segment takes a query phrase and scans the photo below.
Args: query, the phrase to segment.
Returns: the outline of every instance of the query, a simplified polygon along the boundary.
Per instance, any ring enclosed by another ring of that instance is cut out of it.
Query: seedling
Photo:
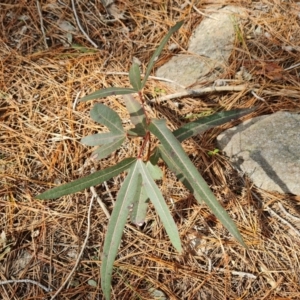
[[[156,87],[154,89],[154,96],[159,96],[167,94],[165,93],[167,92],[163,89]]]
[[[143,78],[138,65],[133,64],[129,72],[131,88],[115,87],[99,90],[81,99],[82,102],[104,97],[116,95],[124,95],[124,100],[134,128],[126,132],[122,126],[122,121],[118,114],[110,108],[102,104],[95,104],[90,113],[92,119],[108,128],[110,132],[94,134],[83,138],[82,143],[91,146],[101,146],[92,154],[99,159],[105,158],[120,147],[125,140],[137,137],[142,138],[143,141],[136,157],[128,157],[115,165],[99,171],[85,177],[47,191],[37,196],[38,199],[53,199],[85,189],[102,183],[127,170],[127,175],[118,192],[116,202],[109,223],[104,243],[101,270],[101,283],[103,292],[106,299],[110,299],[111,289],[111,281],[113,274],[113,266],[126,222],[129,215],[132,222],[140,227],[145,221],[149,200],[153,204],[175,249],[180,253],[183,251],[178,230],[161,192],[155,181],[161,177],[161,171],[157,164],[161,158],[183,184],[192,192],[199,203],[205,202],[219,220],[237,240],[241,245],[246,246],[236,226],[222,206],[217,200],[207,184],[187,155],[181,145],[183,141],[208,129],[250,113],[253,109],[237,110],[217,113],[186,124],[172,132],[166,125],[166,120],[151,119],[146,113],[143,91],[155,61],[172,34],[182,26],[182,21],[172,27],[152,56]],[[154,150],[152,142],[156,138],[161,142]],[[138,101],[130,94],[138,94]]]
[[[217,152],[218,154],[220,150],[216,148],[214,150],[210,151],[208,151],[208,154],[209,156],[213,156],[217,154]]]

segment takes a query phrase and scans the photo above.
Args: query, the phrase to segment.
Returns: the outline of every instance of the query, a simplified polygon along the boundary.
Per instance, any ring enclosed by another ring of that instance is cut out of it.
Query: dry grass
[[[86,53],[71,47],[65,47],[66,33],[59,27],[59,22],[67,21],[77,27],[71,5],[62,6],[69,1],[42,0],[43,24],[47,36],[46,45],[41,28],[41,20],[35,0],[3,0],[0,5],[1,44],[0,49],[1,75],[0,82],[0,184],[0,234],[0,281],[15,279],[32,279],[53,290],[50,294],[30,282],[0,285],[1,299],[48,299],[62,284],[74,265],[87,232],[87,212],[92,195],[89,190],[54,201],[37,201],[33,197],[52,186],[79,178],[95,169],[105,168],[135,153],[136,144],[127,144],[110,158],[96,163],[89,160],[91,149],[80,144],[80,138],[100,129],[89,119],[92,103],[74,105],[75,99],[102,87],[117,86],[128,86],[127,76],[105,73],[128,71],[133,57],[137,57],[145,67],[153,51],[167,31],[178,20],[185,19],[184,27],[171,38],[178,46],[178,51],[184,52],[193,28],[203,19],[189,4],[182,9],[183,0],[167,1],[118,1],[119,11],[127,10],[123,20],[105,23],[106,13],[100,1],[82,0],[76,7],[82,26],[99,48],[95,50],[79,30],[73,33],[74,42],[90,49]],[[231,124],[206,132],[203,137],[185,143],[186,150],[193,155],[193,160],[224,207],[235,221],[249,247],[247,252],[233,240],[205,206],[199,206],[194,199],[167,170],[161,188],[179,228],[185,249],[184,255],[180,256],[173,249],[153,208],[149,209],[146,225],[140,230],[129,224],[126,226],[115,268],[113,283],[113,299],[154,299],[148,292],[152,286],[162,291],[171,299],[300,299],[299,220],[287,215],[280,205],[295,216],[299,215],[299,197],[269,193],[258,189],[232,169],[226,157],[219,155],[208,157],[207,152],[214,149],[216,136]],[[299,6],[292,1],[263,0],[256,1],[223,1],[218,2],[244,6],[247,12],[237,29],[236,46],[224,77],[232,80],[243,64],[252,74],[252,81],[258,88],[263,101],[246,92],[232,92],[178,100],[184,107],[178,108],[171,102],[149,107],[150,114],[166,118],[174,129],[185,121],[181,118],[189,113],[199,113],[209,110],[240,108],[258,105],[255,116],[280,110],[300,111],[299,58],[300,45]],[[104,236],[107,226],[106,216],[95,201],[92,211],[90,236],[77,271],[56,299],[102,299],[99,270]],[[119,177],[95,188],[110,211],[123,176]],[[117,111],[124,119],[124,125],[128,125],[128,117],[120,98],[111,97],[101,101]],[[151,98],[156,88],[168,89],[162,82],[150,80],[145,93]],[[192,1],[201,12],[206,8],[217,9],[217,1]],[[171,57],[172,53],[166,49],[157,64],[161,65]],[[97,286],[91,286],[88,280],[94,280]],[[260,30],[268,34],[255,35]],[[283,221],[288,220],[292,228]]]

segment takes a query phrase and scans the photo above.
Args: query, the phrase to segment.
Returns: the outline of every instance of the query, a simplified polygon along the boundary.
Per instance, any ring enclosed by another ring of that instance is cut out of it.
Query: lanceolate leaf
[[[92,155],[93,159],[97,159],[99,160],[105,158],[109,155],[114,151],[118,149],[122,144],[124,142],[125,138],[121,138],[121,139],[115,141],[109,144],[104,145],[98,148],[94,151]]]
[[[143,186],[148,197],[153,204],[162,222],[171,241],[176,250],[180,253],[182,252],[181,241],[180,243],[180,238],[177,227],[171,215],[159,188],[158,188],[151,175],[144,163],[140,160],[137,161],[139,167],[139,171],[142,177]]]
[[[138,226],[142,226],[144,224],[146,217],[147,210],[149,203],[149,199],[144,188],[145,187],[142,187],[140,192],[139,199],[134,203],[133,210],[131,214],[131,222]]]
[[[131,167],[128,174],[121,187],[118,193],[117,199],[109,222],[104,244],[103,250],[101,270],[101,283],[103,292],[106,299],[110,299],[112,274],[113,266],[118,250],[123,232],[124,227],[126,223],[127,217],[135,201],[139,198],[141,186],[141,177],[139,173],[139,165],[137,160]]]
[[[130,115],[131,122],[136,126],[132,131],[138,135],[143,137],[146,133],[146,120],[144,112],[140,103],[131,95],[124,95],[123,98],[127,109]]]
[[[205,131],[213,127],[221,125],[233,120],[237,119],[254,111],[256,109],[252,108],[249,109],[243,109],[237,110],[227,111],[216,113],[210,116],[204,117],[192,122],[186,124],[181,127],[173,132],[174,136],[181,142],[186,139],[196,135]]]
[[[129,73],[129,77],[130,81],[131,84],[134,89],[140,91],[142,87],[141,76],[140,70],[138,64],[134,63],[133,64],[130,69]]]
[[[91,100],[102,98],[109,96],[120,95],[129,94],[138,92],[139,91],[132,88],[131,88],[111,87],[109,88],[103,89],[96,91],[91,94],[84,97],[80,99],[81,102],[85,102]]]
[[[231,219],[225,210],[220,204],[212,192],[209,187],[196,168],[190,160],[179,142],[174,136],[170,130],[168,129],[164,120],[153,120],[149,126],[149,130],[159,139],[162,145],[171,158],[173,163],[175,163],[181,171],[184,177],[188,181],[190,186],[193,190],[195,196],[198,201],[204,201],[220,221],[228,230],[242,245],[246,247],[246,246],[235,224]]]
[[[130,167],[136,160],[135,158],[127,158],[113,166],[100,171],[98,171],[92,174],[69,183],[56,187],[45,192],[35,197],[42,200],[47,199],[54,199],[66,195],[78,192],[85,189],[102,183],[108,180],[124,171]]]
[[[132,223],[137,224],[135,225],[141,226],[144,224],[146,216],[148,206],[149,202],[149,199],[146,192],[144,187],[142,187],[141,191],[140,196],[137,202],[135,202],[131,216],[131,219]],[[160,180],[162,177],[162,172],[160,168],[156,165],[152,165],[149,161],[145,164],[149,172],[154,180]]]
[[[249,109],[244,109],[217,113],[214,115],[202,118],[184,125],[178,129],[173,132],[174,136],[181,142],[188,138],[201,133],[215,126],[218,126],[230,121],[237,119],[249,113],[253,112],[256,108],[251,108]],[[170,169],[177,174],[178,172],[178,179],[183,180],[182,175],[180,169],[174,170],[177,168],[175,165],[171,168],[172,162],[168,163],[165,159],[172,159],[162,146],[158,146],[155,150],[153,154],[150,158],[151,163],[155,165],[162,154],[168,157],[162,159],[166,162]]]
[[[97,104],[96,103],[90,113],[91,117],[94,121],[99,123],[109,128],[110,131],[114,133],[118,133],[120,134],[124,133],[124,130],[122,126],[122,122],[118,114],[113,110],[105,105],[101,104]]]
[[[116,141],[123,140],[125,137],[125,133],[121,133],[107,132],[109,133],[105,133],[95,134],[84,137],[81,139],[81,143],[82,143],[88,146],[94,146],[101,145],[110,144]]]
[[[146,72],[144,78],[142,82],[142,87],[144,87],[148,78],[153,67],[155,62],[163,49],[165,45],[168,41],[173,33],[179,29],[182,26],[183,22],[184,21],[179,21],[181,22],[176,23],[169,31],[165,37],[163,39],[151,58],[146,70]]]

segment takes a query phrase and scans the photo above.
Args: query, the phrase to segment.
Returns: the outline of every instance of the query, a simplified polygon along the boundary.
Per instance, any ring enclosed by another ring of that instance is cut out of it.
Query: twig
[[[176,98],[181,98],[187,96],[198,96],[214,92],[236,91],[240,91],[244,90],[249,89],[249,86],[244,84],[245,85],[229,86],[215,86],[198,89],[188,90],[160,97],[159,99],[153,99],[149,101],[152,102],[162,102],[170,100]]]
[[[63,283],[53,296],[52,295],[51,300],[55,299],[70,279],[76,270],[80,262],[81,257],[84,251],[89,238],[90,233],[91,221],[91,211],[93,204],[95,196],[93,195],[90,201],[87,218],[87,228],[86,237],[83,244],[80,252],[77,259],[75,264],[72,270],[67,277]]]
[[[78,17],[75,5],[75,1],[73,0],[71,0],[72,5],[72,9],[78,26],[80,30],[89,42],[96,48],[98,48],[98,46],[88,35],[82,27]]]
[[[36,1],[37,5],[37,8],[40,20],[41,31],[42,31],[44,43],[45,44],[45,48],[48,49],[48,47],[45,33],[44,29],[43,20],[41,9],[41,6],[39,0]]]
[[[38,282],[28,279],[23,279],[19,280],[10,280],[0,281],[0,285],[10,284],[19,283],[30,283],[34,284],[38,286],[47,292],[51,292],[52,290],[51,288],[47,288]]]
[[[105,205],[101,199],[98,195],[94,187],[92,186],[91,185],[90,189],[93,195],[93,197],[95,197],[98,203],[104,212],[107,218],[110,219],[110,214]]]

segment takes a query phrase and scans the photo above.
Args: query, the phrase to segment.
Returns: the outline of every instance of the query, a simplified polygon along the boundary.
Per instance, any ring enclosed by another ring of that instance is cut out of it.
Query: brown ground
[[[110,166],[135,152],[137,144],[127,142],[120,151],[105,160],[95,163],[89,159],[92,149],[81,144],[79,139],[100,129],[88,116],[93,102],[74,104],[75,100],[97,89],[112,86],[128,86],[128,77],[118,73],[128,71],[134,57],[138,58],[144,68],[161,39],[175,22],[184,19],[185,23],[179,32],[175,33],[170,42],[178,45],[178,52],[184,53],[192,30],[203,18],[189,3],[183,8],[184,0],[164,1],[125,0],[116,2],[120,12],[127,11],[120,20],[108,23],[105,10],[99,0],[83,0],[75,7],[82,26],[99,48],[95,49],[79,29],[72,32],[73,41],[82,48],[67,46],[67,35],[60,22],[68,21],[78,29],[70,1],[42,0],[42,19],[37,8],[37,0],[5,0],[0,2],[0,100],[0,206],[0,281],[10,280],[31,279],[53,290],[49,293],[32,283],[7,283],[0,286],[1,299],[49,299],[61,286],[74,266],[87,232],[87,211],[92,195],[90,190],[53,201],[36,201],[35,196],[56,184],[69,182],[93,171]],[[112,299],[158,299],[148,293],[151,286],[164,292],[168,299],[300,299],[300,234],[299,197],[266,192],[257,188],[245,177],[239,176],[231,167],[226,157],[221,154],[210,156],[206,153],[215,148],[215,138],[225,128],[233,125],[229,124],[206,132],[203,137],[185,143],[186,152],[194,154],[193,160],[219,200],[237,224],[250,250],[245,250],[234,240],[210,213],[206,206],[200,206],[167,169],[160,186],[179,228],[185,250],[184,255],[179,256],[172,247],[153,206],[149,210],[146,225],[140,230],[129,224],[125,228],[119,255],[115,264]],[[253,116],[284,110],[299,111],[300,105],[299,62],[300,42],[300,6],[293,1],[191,1],[202,13],[206,8],[215,9],[221,4],[233,4],[243,6],[247,12],[237,29],[236,46],[223,78],[233,79],[243,64],[253,74],[251,83],[258,86],[257,98],[248,90],[175,100],[184,106],[177,108],[172,101],[148,108],[152,115],[167,118],[173,129],[187,121],[183,117],[190,113],[258,106]],[[56,299],[103,299],[100,284],[101,253],[108,220],[96,201],[92,209],[90,235],[78,268]],[[110,211],[123,176],[118,177],[95,189]],[[128,125],[128,117],[120,97],[110,97],[101,101],[117,111],[124,119],[124,125]],[[158,88],[172,92],[160,81],[150,79],[145,92],[150,99]],[[173,55],[166,47],[155,67],[162,64]],[[259,28],[267,34],[254,35]]]

